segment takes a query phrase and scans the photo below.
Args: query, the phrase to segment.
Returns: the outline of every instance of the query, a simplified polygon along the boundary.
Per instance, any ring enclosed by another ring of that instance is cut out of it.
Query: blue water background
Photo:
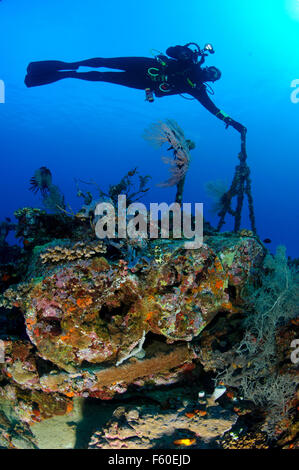
[[[196,101],[187,101],[178,96],[156,99],[153,105],[144,101],[144,92],[115,85],[68,79],[46,86],[27,89],[23,83],[27,65],[31,61],[50,59],[73,61],[94,57],[151,56],[151,49],[165,51],[168,46],[194,41],[203,46],[205,42],[212,42],[217,54],[208,58],[207,65],[214,65],[222,69],[222,79],[214,85],[216,105],[248,128],[248,159],[251,169],[258,232],[262,239],[268,237],[272,240],[271,250],[283,243],[292,257],[298,257],[298,176],[299,160],[298,143],[299,105],[291,102],[291,82],[299,77],[299,0],[182,0],[123,1],[71,0],[3,0],[0,4],[0,77],[5,83],[6,103],[0,105],[0,184],[0,220],[13,215],[13,211],[24,206],[41,206],[41,201],[28,190],[30,178],[36,169],[44,165],[51,169],[55,184],[60,186],[73,210],[79,210],[81,201],[76,196],[74,178],[96,181],[104,190],[111,183],[116,183],[129,170],[138,165],[140,173],[152,175],[152,188],[143,202],[173,202],[175,188],[159,189],[155,184],[167,179],[167,167],[160,161],[164,151],[154,149],[141,136],[151,123],[168,118],[176,119],[188,138],[196,142],[184,196],[185,202],[203,202],[206,217],[215,225],[218,219],[210,213],[211,203],[204,188],[206,182],[220,179],[231,182],[240,146],[239,134],[233,129],[225,130],[224,124],[208,112]],[[242,227],[250,227],[245,211]],[[227,223],[224,229],[231,229],[231,223]]]

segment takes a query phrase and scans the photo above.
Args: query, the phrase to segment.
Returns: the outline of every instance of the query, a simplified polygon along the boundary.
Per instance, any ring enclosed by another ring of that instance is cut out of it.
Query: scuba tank
[[[166,52],[168,56],[178,60],[185,61],[193,62],[194,64],[198,64],[200,65],[204,63],[205,59],[208,55],[208,53],[213,54],[215,53],[213,46],[209,43],[206,44],[202,50],[197,43],[191,42],[181,46],[178,45],[173,47],[169,47]],[[195,50],[191,49],[190,45],[191,46],[195,46]],[[200,56],[200,61],[199,59]]]

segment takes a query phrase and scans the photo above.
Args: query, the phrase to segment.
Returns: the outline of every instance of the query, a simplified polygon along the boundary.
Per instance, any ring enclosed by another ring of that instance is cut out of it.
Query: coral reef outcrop
[[[0,301],[0,320],[11,328],[2,329],[1,344],[2,360],[0,366],[0,446],[12,448],[39,448],[45,446],[44,435],[48,426],[62,426],[67,437],[62,445],[55,441],[53,446],[76,447],[75,434],[85,406],[94,406],[94,398],[105,411],[106,419],[94,434],[88,436],[91,448],[131,448],[142,449],[154,447],[185,448],[234,447],[235,436],[242,435],[242,447],[251,446],[249,436],[258,436],[265,447],[263,429],[250,429],[247,437],[242,434],[249,416],[257,408],[237,393],[233,385],[228,387],[224,398],[213,394],[218,371],[227,368],[245,371],[247,366],[233,354],[234,348],[242,339],[244,319],[248,311],[248,285],[253,285],[264,262],[266,249],[255,234],[249,231],[205,234],[203,246],[194,250],[186,249],[183,240],[157,239],[125,248],[118,239],[113,243],[96,240],[88,221],[27,208],[16,212],[18,221],[17,234],[29,242],[19,254],[23,275],[6,281],[2,286]],[[286,344],[297,336],[285,324],[275,336],[283,368],[287,360]],[[294,444],[296,438],[293,421],[289,421],[293,434],[287,438],[283,425],[280,437],[284,445]],[[62,226],[72,219],[73,229],[68,239],[58,225],[59,219]],[[120,397],[126,397],[128,406],[119,408]],[[178,398],[180,387],[184,387],[185,401]],[[141,393],[142,399],[138,407],[134,401]],[[56,221],[50,235],[46,230]],[[85,238],[79,238],[85,228]]]

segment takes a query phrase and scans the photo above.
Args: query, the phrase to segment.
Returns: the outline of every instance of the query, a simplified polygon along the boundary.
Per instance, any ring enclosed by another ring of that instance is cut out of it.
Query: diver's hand
[[[236,124],[232,126],[235,128],[239,133],[240,131],[241,136],[245,136],[247,132],[247,128],[241,124],[237,122],[234,123]]]
[[[226,124],[226,129],[230,126],[231,126],[236,130],[242,135],[245,136],[247,132],[247,128],[238,122],[229,117],[228,117],[224,119],[224,121]]]
[[[244,142],[245,142],[247,132],[247,128],[243,126],[243,128],[241,132],[241,137]]]

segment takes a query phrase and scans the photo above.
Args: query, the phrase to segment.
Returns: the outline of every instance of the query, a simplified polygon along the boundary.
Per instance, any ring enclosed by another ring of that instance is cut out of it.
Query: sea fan
[[[160,121],[157,123],[151,125],[149,129],[145,131],[144,138],[156,147],[160,147],[165,143],[171,144],[168,150],[173,150],[173,158],[166,157],[162,157],[162,161],[166,164],[170,165],[170,169],[171,177],[165,182],[158,184],[159,187],[168,187],[176,185],[185,177],[190,163],[190,149],[191,141],[187,141],[182,130],[176,122],[176,121],[168,119],[164,122]]]
[[[52,183],[52,175],[50,170],[46,167],[42,167],[35,171],[34,175],[30,181],[31,185],[30,190],[36,194],[40,191],[42,198],[43,203],[46,208],[47,209],[52,212],[56,212],[65,209],[64,197],[59,188]]]
[[[43,196],[45,196],[52,184],[52,176],[51,172],[48,168],[44,167],[42,167],[35,171],[34,175],[30,180],[30,185],[31,183],[30,190],[32,191],[36,194],[37,194],[39,190],[41,192]]]
[[[216,180],[214,181],[210,181],[205,184],[205,190],[207,194],[212,200],[212,205],[211,212],[214,214],[218,214],[219,212],[222,208],[222,202],[224,194],[228,191],[228,184],[224,181],[220,180]]]

